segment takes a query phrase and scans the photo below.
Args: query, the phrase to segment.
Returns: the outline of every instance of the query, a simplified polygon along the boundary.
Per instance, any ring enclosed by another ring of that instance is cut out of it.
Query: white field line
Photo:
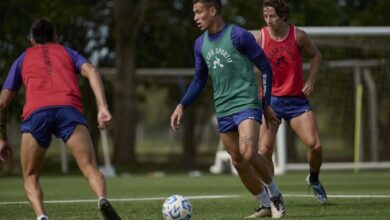
[[[117,199],[113,198],[109,198],[109,201],[116,202],[121,202],[142,201],[148,201],[161,200],[163,201],[168,198],[168,196],[166,197],[158,197],[138,198],[121,198]],[[241,197],[238,195],[205,195],[201,196],[185,196],[189,199],[219,199],[232,198],[236,198]],[[97,202],[97,200],[95,199],[88,199],[86,200],[48,200],[44,201],[45,204],[70,203],[82,203]],[[4,205],[23,204],[29,204],[29,202],[27,201],[17,201],[13,202],[0,202],[0,205]]]
[[[344,198],[361,199],[384,198],[390,198],[390,195],[326,195],[330,198]],[[143,201],[147,201],[164,200],[168,197],[149,197],[145,198],[120,198],[116,199],[112,198],[108,199],[113,202],[122,202]],[[203,195],[201,196],[185,196],[188,198],[193,200],[198,199],[219,199],[238,198],[242,196],[238,195]],[[73,203],[86,203],[97,202],[97,199],[89,199],[85,200],[48,200],[43,203],[50,204]],[[296,198],[300,198],[313,197],[313,194],[283,194],[283,197]],[[26,204],[30,203],[27,201],[11,201],[9,202],[0,202],[0,205],[5,205]]]

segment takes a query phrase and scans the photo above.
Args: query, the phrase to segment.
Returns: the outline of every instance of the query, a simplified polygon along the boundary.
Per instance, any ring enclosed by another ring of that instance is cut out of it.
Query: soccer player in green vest
[[[280,123],[269,105],[272,81],[272,69],[264,53],[252,35],[247,31],[236,25],[226,24],[221,16],[221,0],[193,0],[194,19],[199,28],[205,32],[195,41],[195,74],[192,82],[181,101],[176,107],[171,117],[171,126],[174,130],[178,129],[185,109],[201,92],[206,84],[209,75],[212,80],[214,99],[220,137],[226,149],[231,156],[232,162],[245,186],[259,200],[260,206],[253,215],[247,218],[266,217],[281,218],[286,214],[282,196],[272,176],[270,166],[265,157],[258,153],[258,146],[259,130],[263,113],[265,117],[265,123],[271,125]],[[262,71],[262,89],[265,91],[261,101],[258,95],[258,89],[253,68],[253,64]],[[265,190],[262,183],[266,186]]]

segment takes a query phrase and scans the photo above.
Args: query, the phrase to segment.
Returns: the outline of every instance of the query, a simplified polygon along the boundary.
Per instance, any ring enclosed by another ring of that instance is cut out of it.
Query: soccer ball
[[[172,195],[166,199],[162,207],[162,211],[163,217],[166,220],[189,220],[191,217],[192,210],[192,206],[190,202],[186,197],[179,195]]]

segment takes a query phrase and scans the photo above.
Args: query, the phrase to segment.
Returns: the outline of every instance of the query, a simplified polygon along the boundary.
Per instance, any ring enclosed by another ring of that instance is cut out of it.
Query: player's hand
[[[264,104],[263,109],[263,113],[267,129],[272,128],[272,129],[278,127],[280,123],[280,121],[276,116],[276,115],[270,105],[268,105]]]
[[[171,128],[176,131],[177,130],[179,129],[180,123],[184,112],[184,108],[182,104],[178,104],[180,105],[177,105],[174,111],[171,116]]]
[[[110,121],[111,121],[112,117],[109,111],[106,107],[99,109],[97,118],[98,120],[98,128],[103,130],[108,126]]]
[[[4,139],[0,139],[0,161],[10,161],[12,158],[12,149],[8,142],[8,140]]]
[[[314,81],[308,80],[304,85],[302,90],[303,94],[307,97],[312,93],[314,89],[314,84],[316,83],[312,82]]]

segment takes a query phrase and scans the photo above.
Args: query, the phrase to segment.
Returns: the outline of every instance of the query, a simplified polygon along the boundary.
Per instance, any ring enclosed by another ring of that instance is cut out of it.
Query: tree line
[[[56,23],[60,43],[75,49],[88,58],[99,67],[115,67],[116,71],[115,77],[111,80],[105,79],[107,96],[114,116],[113,131],[115,149],[113,159],[114,163],[118,165],[127,165],[136,161],[135,146],[136,142],[135,129],[137,121],[137,113],[136,104],[139,100],[136,90],[138,83],[135,73],[136,68],[189,68],[193,66],[193,43],[197,36],[201,33],[193,22],[192,1],[184,0],[167,0],[163,1],[141,0],[87,0],[82,2],[74,0],[39,0],[35,1],[21,0],[0,1],[0,82],[4,82],[8,70],[12,63],[23,50],[29,46],[28,36],[31,23],[39,17],[48,17]],[[290,21],[300,26],[389,26],[390,15],[387,11],[390,6],[390,1],[370,0],[287,0],[292,9]],[[223,15],[227,21],[237,24],[247,29],[258,29],[264,25],[262,14],[262,0],[224,0]],[[96,111],[94,101],[89,99],[91,92],[87,84],[81,82],[81,88],[84,95],[84,105],[89,124],[94,125],[96,118]],[[11,116],[9,120],[19,119],[23,100],[19,98],[14,101],[9,110]],[[179,99],[181,94],[174,88],[170,88],[170,94],[172,105]],[[92,136],[95,142],[98,138],[99,131],[90,125]],[[187,158],[193,153],[193,149],[189,147]],[[189,138],[193,132],[190,128],[187,132]],[[186,145],[194,144],[189,140]]]

